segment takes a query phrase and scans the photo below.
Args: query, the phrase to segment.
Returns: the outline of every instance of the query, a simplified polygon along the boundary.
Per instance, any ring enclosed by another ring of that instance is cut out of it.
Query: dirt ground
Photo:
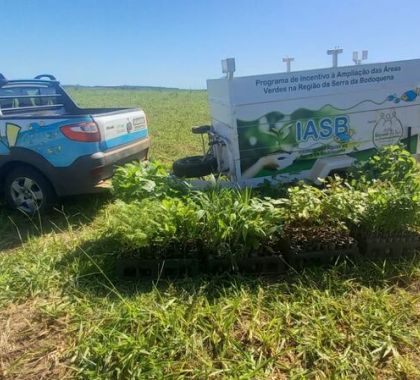
[[[56,320],[44,315],[39,308],[41,302],[32,300],[18,305],[11,305],[0,311],[0,380],[6,380],[35,379],[39,380],[48,379],[65,379],[70,377],[69,360],[63,354],[67,341],[65,334],[67,323],[66,319]]]

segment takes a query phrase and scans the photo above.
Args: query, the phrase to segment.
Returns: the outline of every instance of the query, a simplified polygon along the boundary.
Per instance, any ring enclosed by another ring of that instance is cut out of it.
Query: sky
[[[190,89],[206,88],[206,79],[222,77],[220,60],[229,57],[236,58],[236,76],[280,72],[286,70],[281,58],[288,56],[296,58],[291,70],[302,70],[327,67],[331,65],[331,57],[326,54],[327,49],[339,46],[345,50],[339,57],[339,65],[351,65],[353,51],[369,50],[368,63],[420,58],[420,30],[417,26],[420,12],[420,1],[356,0],[142,0],[0,0],[0,72],[8,78],[29,78],[41,73],[52,73],[64,84],[101,85],[137,85],[175,87]]]

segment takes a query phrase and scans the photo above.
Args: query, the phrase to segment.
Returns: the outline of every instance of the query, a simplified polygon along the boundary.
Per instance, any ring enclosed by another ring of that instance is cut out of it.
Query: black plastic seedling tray
[[[225,273],[251,275],[280,274],[286,272],[287,268],[292,267],[298,268],[311,264],[332,264],[339,258],[350,257],[360,255],[372,258],[381,257],[397,257],[407,252],[420,250],[420,235],[385,237],[365,236],[358,236],[353,243],[339,247],[329,244],[319,244],[306,250],[298,251],[290,248],[283,255],[277,254],[266,256],[235,257],[231,258],[203,257],[201,259],[185,258],[147,259],[132,257],[122,257],[117,260],[117,276],[124,279],[146,279],[191,277],[201,274],[217,275]]]
[[[173,258],[164,260],[146,259],[142,259],[133,257],[131,258],[119,258],[117,261],[117,273],[118,277],[128,279],[155,278],[164,277],[175,278],[188,276],[188,277],[197,275],[200,271],[200,264],[199,260],[193,259],[185,259]]]
[[[199,274],[214,274],[212,275],[227,273],[256,274],[273,274],[285,272],[287,266],[282,256],[265,256],[263,257],[250,257],[237,259],[223,258],[210,258],[201,260],[193,259],[180,259],[172,258],[163,260],[143,259],[133,257],[129,258],[119,258],[117,262],[117,276],[124,279],[145,279],[168,278],[175,278],[192,277]]]
[[[334,247],[325,247],[325,249],[297,252],[291,252],[286,256],[286,260],[290,266],[295,267],[300,267],[311,263],[328,264],[335,262],[339,257],[350,257],[359,254],[357,243],[349,246],[338,249]]]
[[[381,237],[365,235],[358,238],[360,249],[360,253],[365,256],[373,258],[378,257],[397,257],[411,251],[420,250],[420,235],[396,236]]]

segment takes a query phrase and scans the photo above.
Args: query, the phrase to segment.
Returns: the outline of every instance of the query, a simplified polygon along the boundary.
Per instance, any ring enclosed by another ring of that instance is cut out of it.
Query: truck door
[[[1,163],[1,158],[10,154],[10,150],[15,146],[18,140],[19,134],[22,128],[21,121],[14,120],[13,116],[13,110],[26,105],[21,101],[19,101],[19,96],[22,91],[22,88],[4,87],[6,88],[0,88],[0,165]],[[23,99],[23,101],[28,101],[31,99]]]

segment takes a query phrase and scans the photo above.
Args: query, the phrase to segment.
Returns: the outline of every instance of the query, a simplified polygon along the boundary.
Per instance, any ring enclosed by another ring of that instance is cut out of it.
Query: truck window
[[[28,107],[32,110],[48,108],[54,108],[61,105],[60,95],[56,91],[55,87],[43,86],[23,86],[15,85],[7,86],[0,88],[0,110],[3,114],[8,113],[13,113],[14,109],[16,111],[23,110]]]

